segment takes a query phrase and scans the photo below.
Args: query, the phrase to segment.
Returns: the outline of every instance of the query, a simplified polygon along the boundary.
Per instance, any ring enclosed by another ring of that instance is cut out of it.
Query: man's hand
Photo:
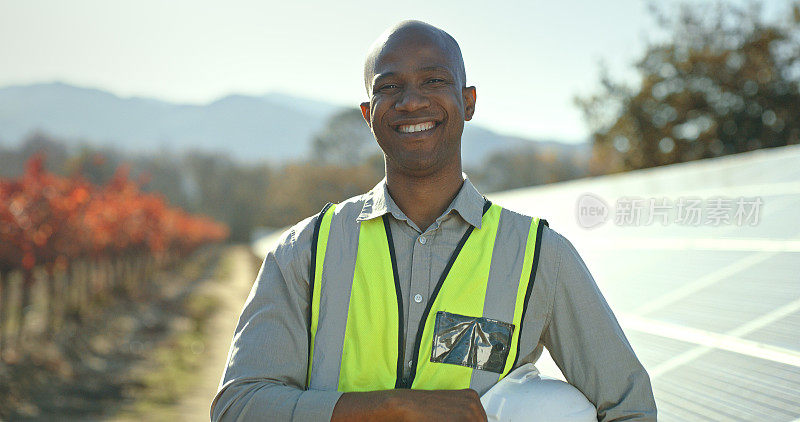
[[[332,421],[353,421],[370,420],[405,421],[486,421],[487,417],[481,403],[477,392],[471,389],[455,390],[418,390],[399,389],[393,390],[353,393],[345,393],[341,396],[334,409]]]

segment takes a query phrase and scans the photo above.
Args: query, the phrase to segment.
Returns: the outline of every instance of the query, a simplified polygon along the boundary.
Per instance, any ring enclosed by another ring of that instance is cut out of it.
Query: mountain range
[[[182,104],[140,97],[124,98],[103,90],[54,82],[0,88],[0,145],[11,146],[37,129],[56,136],[69,144],[86,143],[112,147],[129,152],[181,151],[189,148],[230,154],[233,158],[243,162],[266,161],[276,163],[306,158],[310,153],[313,136],[324,128],[329,118],[343,107],[323,102],[277,93],[255,96],[233,94],[203,105]],[[588,150],[587,144],[563,144],[552,141],[540,141],[503,135],[468,122],[462,138],[462,156],[466,166],[478,164],[491,152],[534,145],[583,153]]]

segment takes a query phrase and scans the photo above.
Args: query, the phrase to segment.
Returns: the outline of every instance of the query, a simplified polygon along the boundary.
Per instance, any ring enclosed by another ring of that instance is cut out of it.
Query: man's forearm
[[[419,390],[398,389],[392,390],[365,392],[354,392],[342,394],[334,409],[332,421],[370,421],[374,420],[395,421],[416,421],[420,420],[455,421],[486,421],[486,416],[477,393],[472,389],[456,390]]]
[[[393,390],[388,390],[384,391],[360,392],[344,393],[339,399],[333,411],[332,422],[381,420],[402,420],[401,413],[396,399],[397,393]]]
[[[261,380],[241,380],[224,387],[213,403],[211,411],[211,421],[268,420],[325,421],[330,420],[333,409],[341,393],[333,391],[305,390],[279,383]]]
[[[224,389],[212,408],[212,421],[256,420],[345,421],[417,421],[421,420],[454,421],[486,421],[486,416],[477,393],[472,389],[456,390],[412,390],[404,389],[362,392],[339,393],[334,391],[302,390],[288,386],[261,381],[235,383]]]

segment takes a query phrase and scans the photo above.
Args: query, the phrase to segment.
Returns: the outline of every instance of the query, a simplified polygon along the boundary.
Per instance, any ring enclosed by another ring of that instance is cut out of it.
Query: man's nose
[[[395,105],[396,111],[411,112],[428,107],[430,104],[430,100],[417,89],[413,87],[410,87],[403,90],[402,94]]]

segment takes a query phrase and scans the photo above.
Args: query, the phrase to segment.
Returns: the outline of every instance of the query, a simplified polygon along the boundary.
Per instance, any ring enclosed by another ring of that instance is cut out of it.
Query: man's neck
[[[387,188],[393,200],[409,219],[415,223],[423,232],[443,213],[457,195],[463,184],[463,179],[460,166],[457,168],[422,177],[417,177],[397,172],[387,171]]]

